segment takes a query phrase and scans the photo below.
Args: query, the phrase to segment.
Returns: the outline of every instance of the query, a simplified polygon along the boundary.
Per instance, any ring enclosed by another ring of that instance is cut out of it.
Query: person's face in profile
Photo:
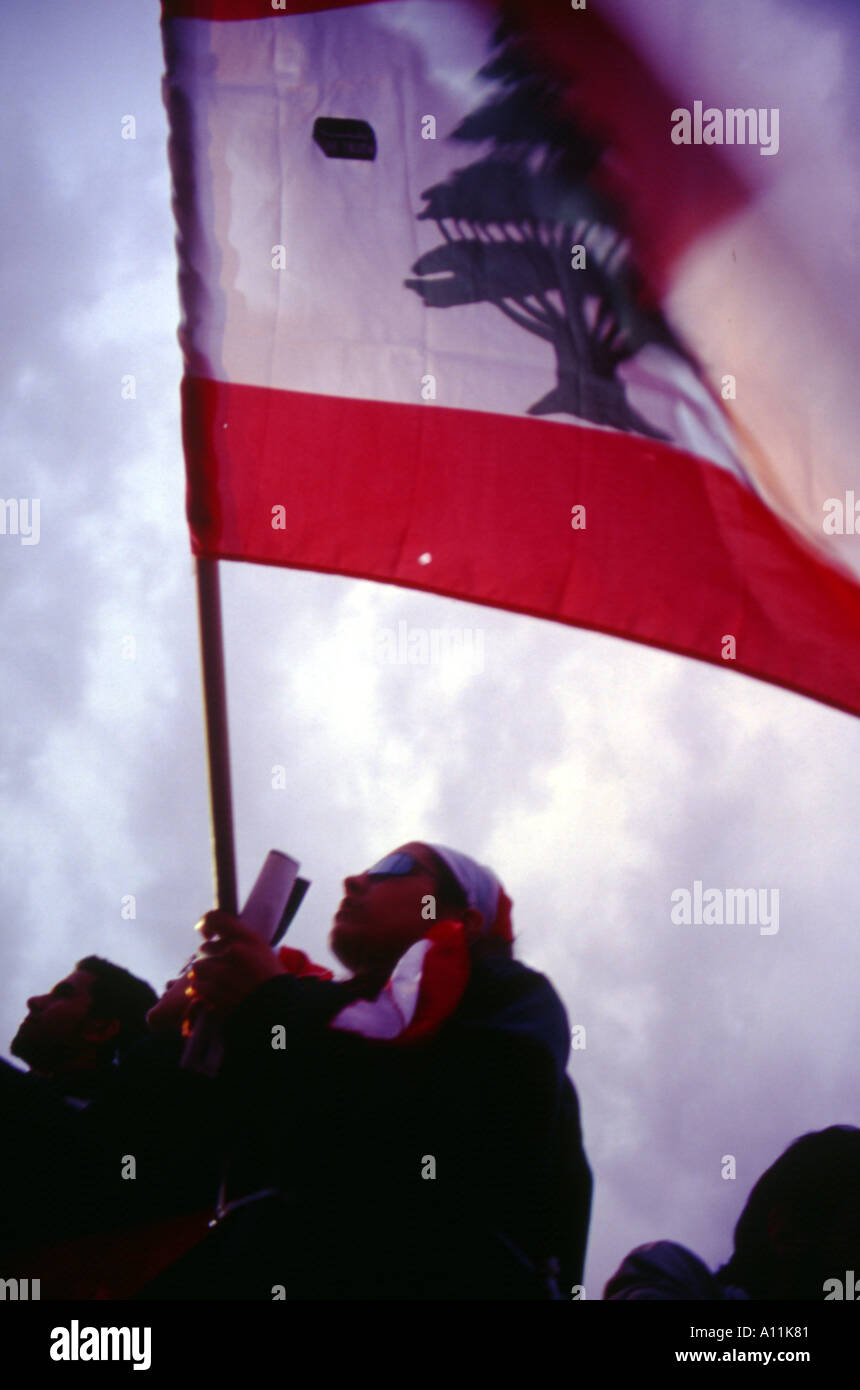
[[[21,1024],[10,1047],[12,1054],[23,1060],[36,1072],[50,1074],[69,1065],[97,1039],[98,1033],[91,1028],[93,1003],[91,989],[94,978],[88,971],[76,970],[56,984],[46,995],[31,997],[27,1002],[28,1014]]]
[[[439,920],[439,888],[433,854],[420,844],[408,843],[366,870],[344,880],[345,895],[335,916],[329,938],[330,949],[343,965],[355,972],[393,966],[409,947],[424,936],[434,919]],[[435,899],[432,913],[427,903],[428,898]]]

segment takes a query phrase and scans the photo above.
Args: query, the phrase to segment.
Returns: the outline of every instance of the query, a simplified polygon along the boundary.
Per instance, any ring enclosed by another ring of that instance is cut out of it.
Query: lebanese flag
[[[163,0],[165,82],[180,266],[183,425],[192,549],[197,555],[320,570],[412,587],[611,633],[740,670],[858,714],[860,703],[860,521],[856,295],[860,270],[835,200],[833,173],[848,126],[840,105],[838,12],[825,50],[814,44],[813,16],[728,0],[708,15],[670,0],[643,8],[639,0],[589,0],[585,11],[550,0],[495,4],[449,0],[356,0],[328,8],[307,0]]]

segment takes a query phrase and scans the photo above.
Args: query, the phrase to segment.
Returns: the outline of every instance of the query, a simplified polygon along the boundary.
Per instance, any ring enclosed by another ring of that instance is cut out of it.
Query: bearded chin
[[[22,1052],[21,1034],[21,1030],[19,1029],[12,1041],[9,1050],[11,1055],[15,1056],[24,1061],[28,1061],[27,1052],[26,1041],[24,1041]]]
[[[357,940],[339,926],[332,929],[329,938],[329,947],[336,959],[347,969],[354,973],[358,973],[365,966],[366,958],[366,948]]]
[[[370,942],[359,934],[345,933],[340,926],[332,931],[329,938],[329,948],[341,964],[354,975],[382,972],[389,974],[397,957],[397,952],[392,950],[390,945]]]

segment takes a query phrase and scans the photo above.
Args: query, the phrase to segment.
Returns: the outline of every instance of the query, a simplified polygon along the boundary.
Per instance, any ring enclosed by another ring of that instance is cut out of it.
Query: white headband
[[[477,909],[483,917],[482,930],[486,934],[492,930],[497,914],[501,884],[493,871],[461,853],[448,847],[427,842],[427,846],[445,863],[464,892],[469,907]]]

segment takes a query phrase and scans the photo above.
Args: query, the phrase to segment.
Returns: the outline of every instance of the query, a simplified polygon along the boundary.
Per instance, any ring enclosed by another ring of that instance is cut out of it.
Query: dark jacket
[[[76,1142],[81,1112],[110,1089],[115,1069],[109,1066],[60,1078],[45,1078],[23,1071],[4,1061],[0,1061],[0,1126],[4,1135],[0,1163],[0,1183],[7,1198],[0,1213],[0,1250],[6,1243],[61,1238],[69,1218],[69,1172],[79,1151]]]
[[[227,1024],[224,1080],[234,1134],[226,1196],[233,1200],[261,1190],[277,1189],[277,1203],[251,1204],[226,1219],[220,1235],[225,1276],[240,1281],[209,1296],[270,1298],[276,1285],[290,1298],[537,1299],[548,1297],[544,1262],[555,1259],[564,1297],[581,1278],[591,1194],[591,1175],[583,1152],[576,1095],[565,1073],[570,1034],[563,1005],[547,979],[513,959],[494,958],[474,963],[468,987],[456,1011],[431,1041],[404,1047],[328,1028],[346,1000],[343,984],[283,975],[268,981],[243,1003]],[[286,1048],[273,1048],[273,1030],[282,1024],[286,1032]]]
[[[224,1139],[218,1128],[220,1110],[213,1082],[178,1069],[181,1044],[145,1038],[135,1045],[121,1064],[109,1069],[87,1088],[93,1098],[83,1106],[80,1080],[70,1097],[67,1086],[26,1075],[4,1064],[0,1070],[0,1105],[5,1141],[0,1173],[7,1198],[0,1226],[0,1249],[25,1250],[136,1226],[171,1216],[212,1209],[217,1193]]]
[[[742,1289],[727,1283],[717,1274],[713,1274],[699,1257],[685,1247],[673,1242],[661,1241],[637,1247],[627,1256],[607,1284],[604,1293],[604,1299],[614,1301],[719,1301],[748,1299],[749,1295]]]

